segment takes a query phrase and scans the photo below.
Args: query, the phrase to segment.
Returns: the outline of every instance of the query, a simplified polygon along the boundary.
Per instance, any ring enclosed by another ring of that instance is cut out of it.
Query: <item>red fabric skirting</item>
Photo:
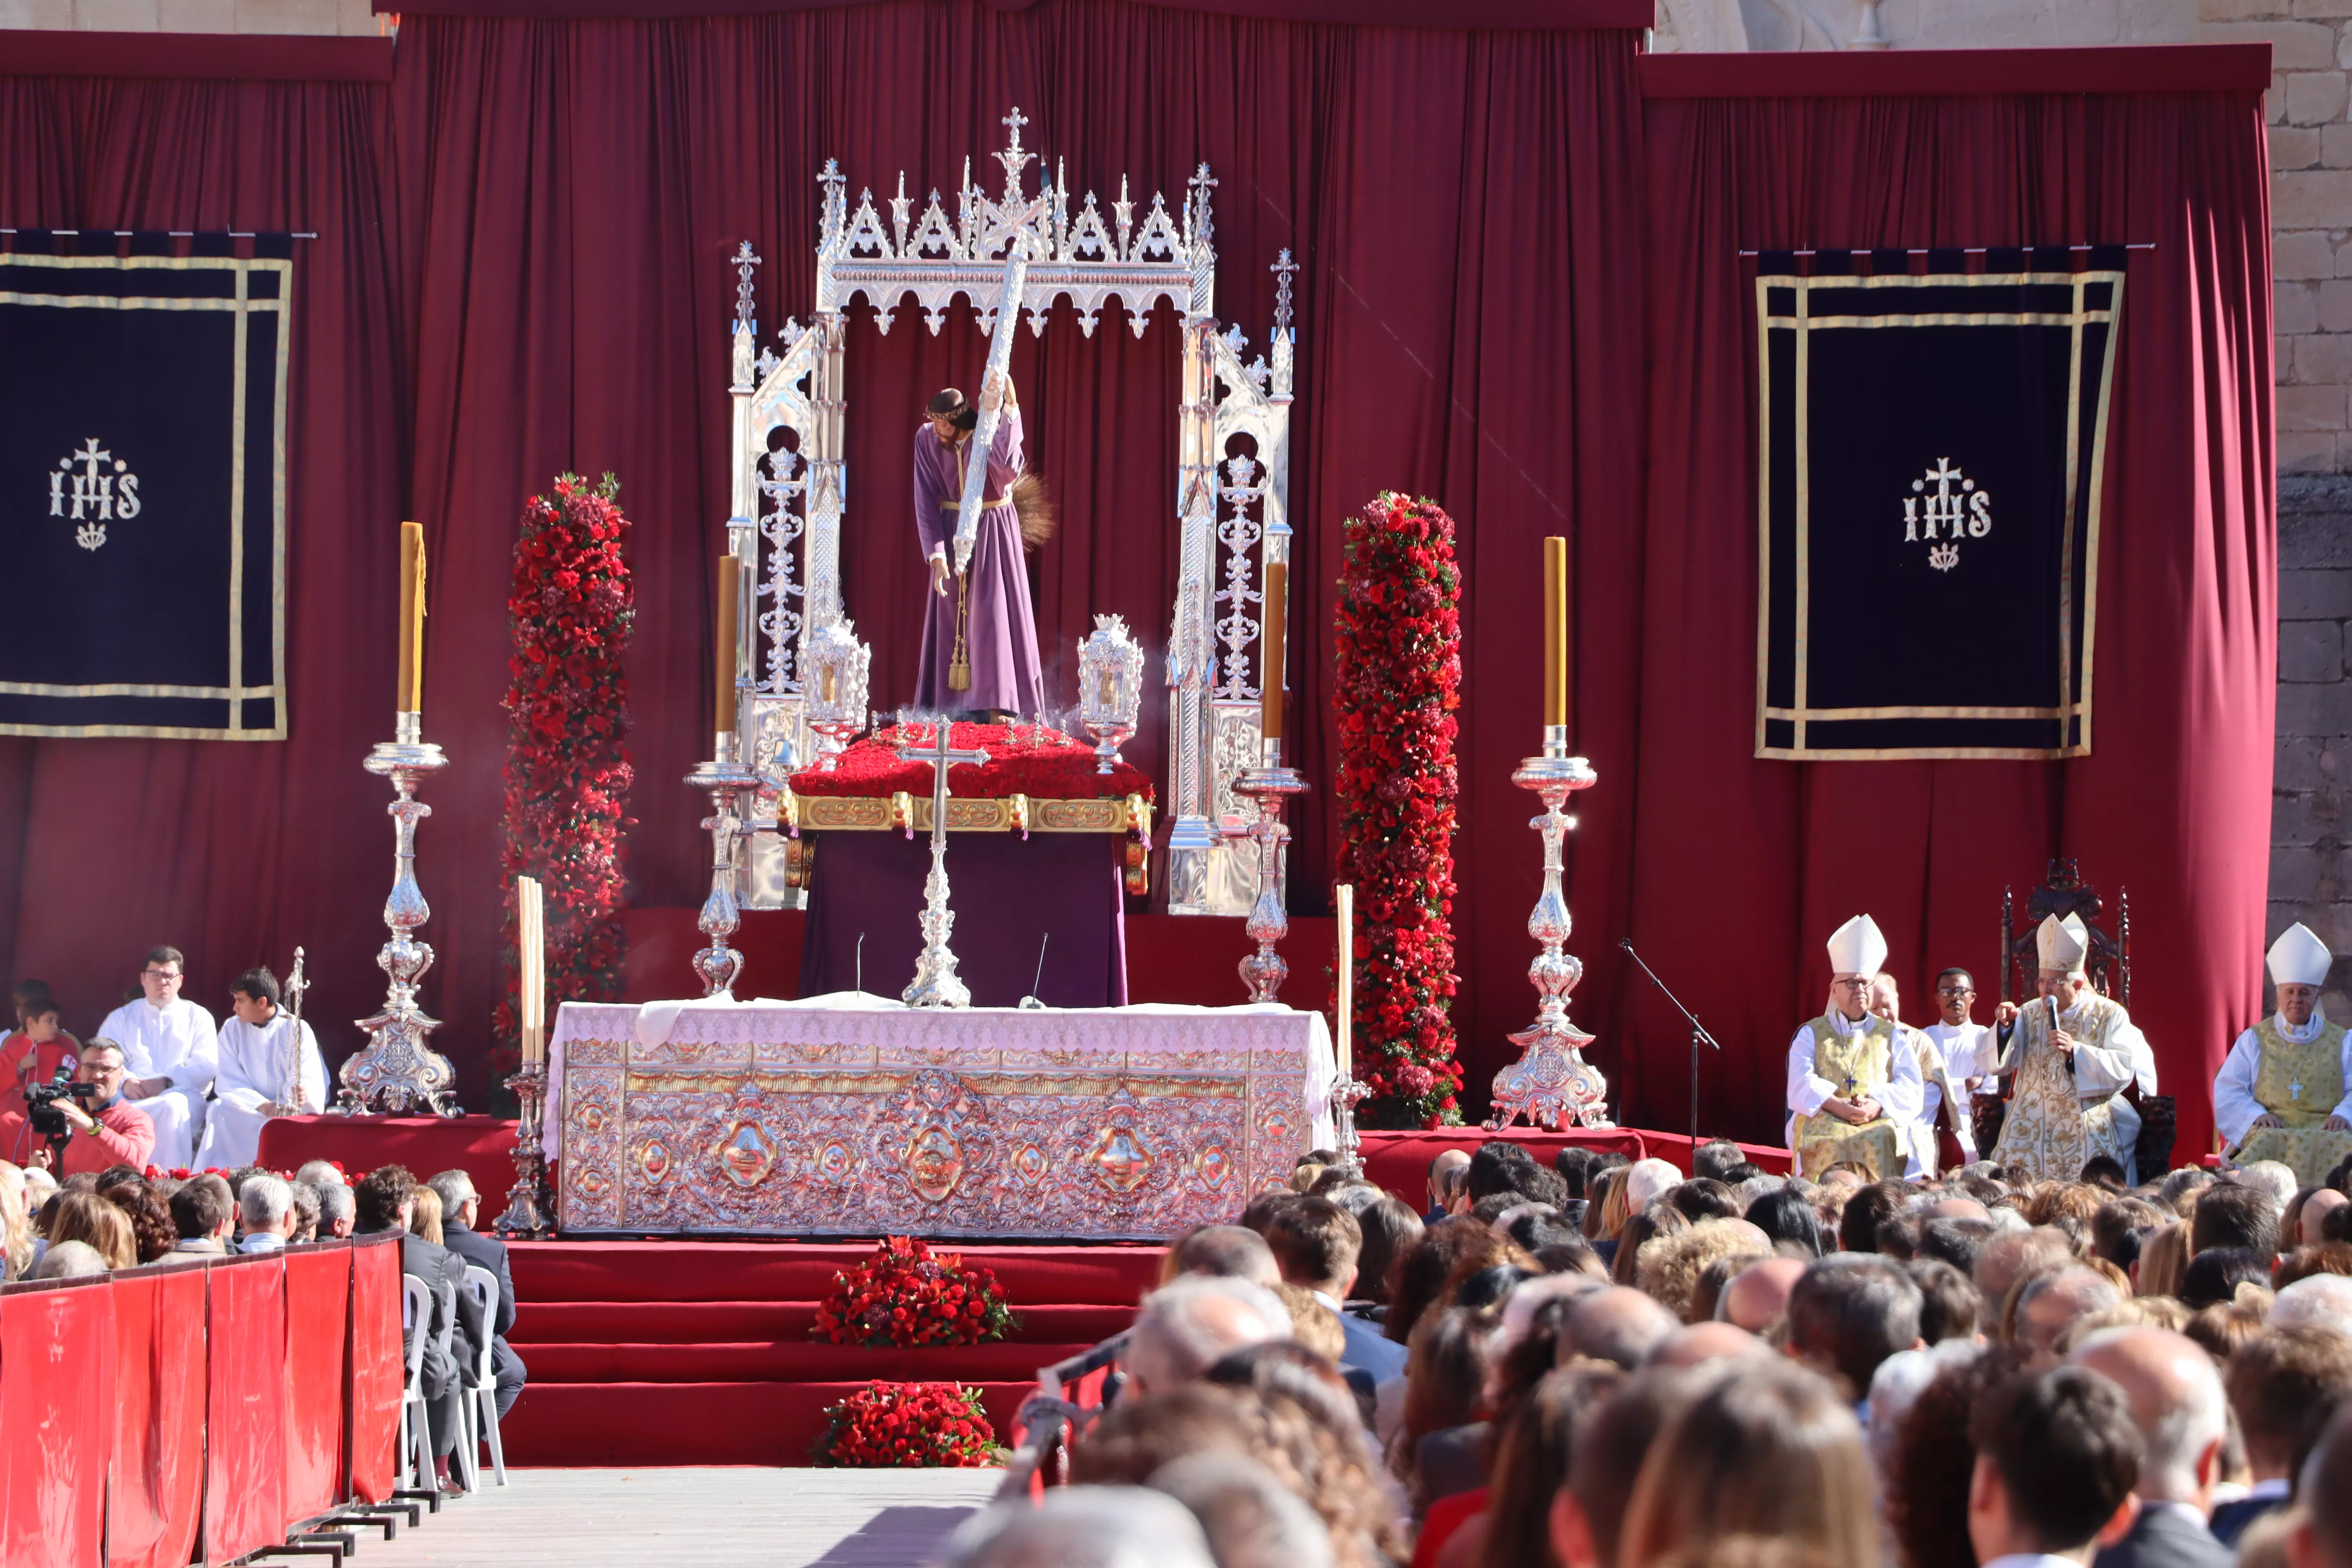
[[[312,1158],[336,1162],[352,1178],[389,1163],[405,1165],[420,1182],[443,1170],[462,1169],[469,1175],[490,1214],[499,1211],[516,1178],[511,1154],[517,1125],[513,1120],[478,1115],[457,1118],[319,1115],[274,1118],[264,1124],[256,1163],[270,1170],[293,1171]]]

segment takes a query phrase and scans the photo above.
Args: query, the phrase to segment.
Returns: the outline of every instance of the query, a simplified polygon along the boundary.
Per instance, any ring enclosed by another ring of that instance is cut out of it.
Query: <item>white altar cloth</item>
[[[848,992],[801,1001],[563,1004],[550,1045],[546,1151],[560,1164],[558,1219],[565,1234],[877,1235],[1160,1240],[1199,1224],[1233,1220],[1254,1193],[1286,1181],[1299,1153],[1332,1140],[1333,1049],[1322,1016],[1270,1004],[1213,1008],[1150,1005],[1103,1009],[911,1009],[888,998]]]

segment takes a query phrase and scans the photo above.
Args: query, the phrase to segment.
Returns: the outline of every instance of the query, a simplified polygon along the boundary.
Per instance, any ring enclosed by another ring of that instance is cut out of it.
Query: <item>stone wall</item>
[[[2282,477],[2279,575],[2279,665],[2269,931],[2273,934],[2296,919],[2309,925],[2339,953],[2352,952],[2352,826],[2345,816],[2346,795],[2352,777],[2352,476],[2307,475]]]

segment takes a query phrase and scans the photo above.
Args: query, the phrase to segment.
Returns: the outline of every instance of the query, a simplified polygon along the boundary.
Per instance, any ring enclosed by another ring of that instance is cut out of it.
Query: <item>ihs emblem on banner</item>
[[[85,447],[69,453],[50,474],[50,515],[77,521],[76,541],[83,549],[94,552],[107,542],[106,521],[135,518],[141,510],[138,476],[129,471],[127,462],[100,448],[95,437],[87,438]]]
[[[1928,563],[1937,571],[1949,571],[1957,566],[1959,556],[1958,542],[1961,537],[1984,538],[1991,530],[1989,493],[1963,476],[1946,458],[1939,458],[1936,466],[1910,482],[1914,495],[1903,498],[1906,542],[1929,542]]]

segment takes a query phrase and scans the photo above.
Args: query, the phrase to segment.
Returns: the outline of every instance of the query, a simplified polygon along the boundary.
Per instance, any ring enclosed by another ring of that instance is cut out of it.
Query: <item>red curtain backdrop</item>
[[[2072,855],[2109,898],[2127,884],[2133,905],[2134,1007],[2181,1112],[2177,1159],[2209,1148],[2211,1076],[2231,1037],[2261,1006],[2275,649],[2269,237],[2260,79],[2238,92],[1864,97],[1862,70],[1812,89],[1848,94],[1780,100],[1771,61],[1678,62],[1643,61],[1644,84],[1658,92],[1747,89],[1755,97],[1652,96],[1644,106],[1650,188],[1651,458],[1638,688],[1642,713],[1631,933],[1730,1048],[1702,1062],[1702,1119],[1709,1131],[1769,1132],[1794,1023],[1826,1005],[1828,931],[1864,910],[1886,931],[1910,1020],[1929,1022],[1933,976],[1949,963],[1975,968],[1989,1016],[2002,886],[2025,895],[2053,855]],[[1919,762],[1795,764],[1753,760],[1755,575],[1749,311],[1738,252],[1761,248],[2010,246],[2152,242],[2128,260],[2099,560],[2093,755],[2072,763]],[[1617,1003],[1606,1059],[1644,1126],[1681,1127],[1689,1077],[1680,1018],[1608,963],[1597,983]]]
[[[1003,145],[1000,116],[1020,105],[1028,145],[1066,159],[1072,191],[1171,196],[1202,161],[1214,174],[1219,313],[1265,348],[1278,248],[1299,257],[1300,372],[1293,426],[1294,626],[1328,627],[1339,519],[1383,486],[1433,494],[1465,523],[1469,635],[1462,947],[1508,984],[1468,988],[1463,1029],[1487,1074],[1524,1005],[1524,912],[1535,895],[1532,839],[1507,768],[1536,739],[1537,539],[1577,534],[1589,743],[1600,757],[1631,755],[1635,619],[1612,607],[1639,573],[1639,185],[1633,32],[1479,33],[1276,24],[1100,0],[1047,0],[1024,14],[900,0],[853,8],[688,21],[555,23],[420,16],[404,24],[394,90],[404,275],[417,279],[416,509],[431,545],[425,728],[457,761],[432,788],[425,865],[445,1014],[478,1031],[495,984],[497,797],[506,568],[521,497],[563,468],[621,475],[639,612],[630,669],[639,775],[628,861],[637,905],[694,905],[708,877],[703,804],[678,781],[708,746],[711,571],[726,515],[728,256],[741,238],[758,251],[762,334],[810,311],[818,168],[836,157],[857,191],[952,187],[965,158]],[[1173,602],[1176,335],[1164,307],[1139,341],[1113,318],[1084,339],[1067,311],[1013,354],[1033,462],[1053,484],[1064,526],[1037,565],[1050,702],[1075,701],[1071,648],[1096,612],[1118,611],[1156,653]],[[921,400],[942,384],[974,385],[986,342],[964,314],[935,338],[904,308],[886,337],[860,308],[849,343],[849,508],[842,536],[845,606],[875,649],[874,704],[910,699],[923,587],[908,502],[909,449]],[[1309,796],[1292,886],[1302,911],[1326,904],[1328,795]],[[1328,637],[1309,637],[1293,658],[1294,712],[1328,711]],[[1165,694],[1152,690],[1130,757],[1164,778]],[[1631,795],[1597,805],[1622,861]],[[1311,777],[1326,767],[1318,723],[1293,735]]]
[[[389,791],[358,768],[369,746],[389,735],[393,689],[394,544],[404,483],[402,436],[408,396],[395,317],[401,300],[380,193],[385,86],[354,81],[138,80],[0,75],[0,225],[62,228],[316,231],[318,239],[297,242],[289,437],[289,654],[292,729],[285,743],[0,738],[0,950],[10,975],[50,980],[71,1029],[86,1036],[131,988],[148,946],[171,942],[188,952],[187,995],[226,1017],[229,981],[265,961],[283,975],[296,944],[308,948],[311,1016],[331,1060],[358,1044],[350,1024],[381,1004],[381,897],[390,884]],[[353,52],[330,50],[323,69]]]

